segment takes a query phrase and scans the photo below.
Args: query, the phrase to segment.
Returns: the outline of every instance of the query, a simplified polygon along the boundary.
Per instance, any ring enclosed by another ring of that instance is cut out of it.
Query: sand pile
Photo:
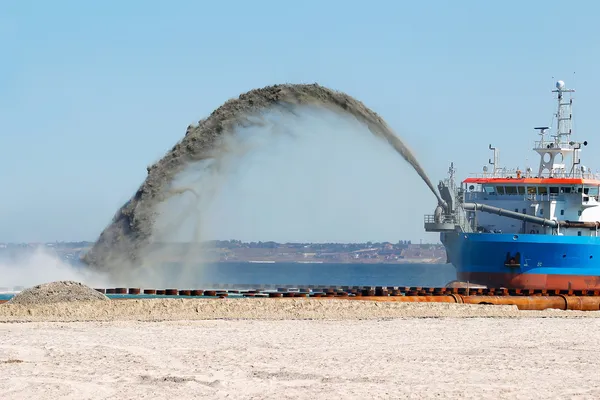
[[[56,282],[46,283],[29,288],[15,295],[8,303],[18,305],[39,305],[61,303],[104,301],[109,300],[109,298],[95,290],[78,282],[70,281],[58,281]]]
[[[104,230],[93,247],[82,259],[86,264],[105,270],[117,270],[140,265],[149,246],[157,216],[157,206],[174,195],[169,187],[177,175],[195,163],[214,160],[230,150],[224,141],[224,137],[231,136],[236,127],[264,127],[264,122],[260,114],[275,110],[280,114],[297,116],[298,107],[315,107],[332,111],[341,115],[351,116],[365,125],[373,135],[384,140],[415,169],[438,199],[438,203],[442,201],[422,168],[406,145],[399,139],[382,118],[363,104],[347,94],[329,89],[316,84],[284,84],[255,89],[241,95],[236,99],[229,100],[196,126],[189,126],[184,138],[178,143],[159,161],[148,168],[148,176],[132,198],[118,210],[112,221]]]

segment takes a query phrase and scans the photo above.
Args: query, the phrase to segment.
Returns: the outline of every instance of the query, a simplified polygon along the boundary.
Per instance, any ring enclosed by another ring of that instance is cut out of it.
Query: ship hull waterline
[[[600,290],[600,237],[570,236],[530,234],[468,233],[450,232],[442,232],[440,238],[446,249],[448,261],[455,266],[458,280],[498,288],[521,289]]]

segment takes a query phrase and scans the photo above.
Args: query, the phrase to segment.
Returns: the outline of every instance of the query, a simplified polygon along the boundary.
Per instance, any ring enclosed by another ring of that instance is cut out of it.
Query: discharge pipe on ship
[[[564,221],[552,220],[543,218],[520,213],[496,207],[478,203],[465,203],[461,206],[467,211],[480,211],[503,216],[554,228],[560,227],[565,228],[577,228],[600,229],[600,221]]]
[[[465,203],[461,206],[467,211],[480,211],[492,214],[494,214],[537,224],[550,227],[555,228],[559,226],[559,222],[555,220],[552,220],[534,216],[516,212],[505,209],[478,203]]]

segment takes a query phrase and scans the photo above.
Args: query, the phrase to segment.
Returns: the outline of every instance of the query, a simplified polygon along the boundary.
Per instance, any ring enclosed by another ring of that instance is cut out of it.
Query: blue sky
[[[491,143],[500,148],[501,163],[516,167],[534,159],[530,148],[536,137],[532,127],[549,122],[555,106],[550,91],[557,78],[576,88],[575,137],[589,142],[582,162],[595,169],[591,155],[600,149],[594,118],[600,82],[598,75],[600,28],[596,20],[600,5],[593,1],[570,3],[555,1],[431,1],[409,2],[306,1],[293,3],[280,1],[225,2],[159,1],[54,1],[2,1],[0,14],[0,241],[94,240],[116,211],[146,177],[146,166],[156,161],[184,135],[186,126],[206,116],[226,100],[253,88],[282,82],[315,82],[353,95],[382,116],[413,149],[434,183],[445,176],[450,161],[454,161],[461,177],[480,171],[490,156],[487,146]],[[405,163],[381,165],[377,144],[359,158],[367,167],[372,196],[343,192],[352,212],[364,214],[353,224],[302,224],[302,228],[290,229],[306,219],[300,201],[293,203],[299,218],[282,221],[249,217],[271,213],[278,205],[253,196],[238,219],[232,219],[217,235],[262,240],[412,240],[437,241],[437,236],[423,233],[422,214],[432,212],[436,201]],[[358,157],[347,149],[347,157],[336,157],[330,171],[343,171],[343,165]],[[335,212],[335,201],[320,211],[325,216]],[[304,188],[310,192],[310,176],[305,175]],[[295,201],[277,196],[278,202]]]

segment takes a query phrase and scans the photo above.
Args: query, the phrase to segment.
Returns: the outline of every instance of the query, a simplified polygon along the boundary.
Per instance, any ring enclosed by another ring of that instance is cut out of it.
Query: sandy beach
[[[600,398],[600,384],[596,378],[600,367],[600,312],[549,311],[523,312],[511,306],[475,306],[452,304],[416,304],[337,300],[220,299],[216,300],[131,300],[81,304],[65,303],[28,306],[0,304],[0,379],[0,394],[7,399],[64,399],[149,398],[164,397],[252,399],[277,398],[291,399],[344,397],[353,398],[511,398]]]

